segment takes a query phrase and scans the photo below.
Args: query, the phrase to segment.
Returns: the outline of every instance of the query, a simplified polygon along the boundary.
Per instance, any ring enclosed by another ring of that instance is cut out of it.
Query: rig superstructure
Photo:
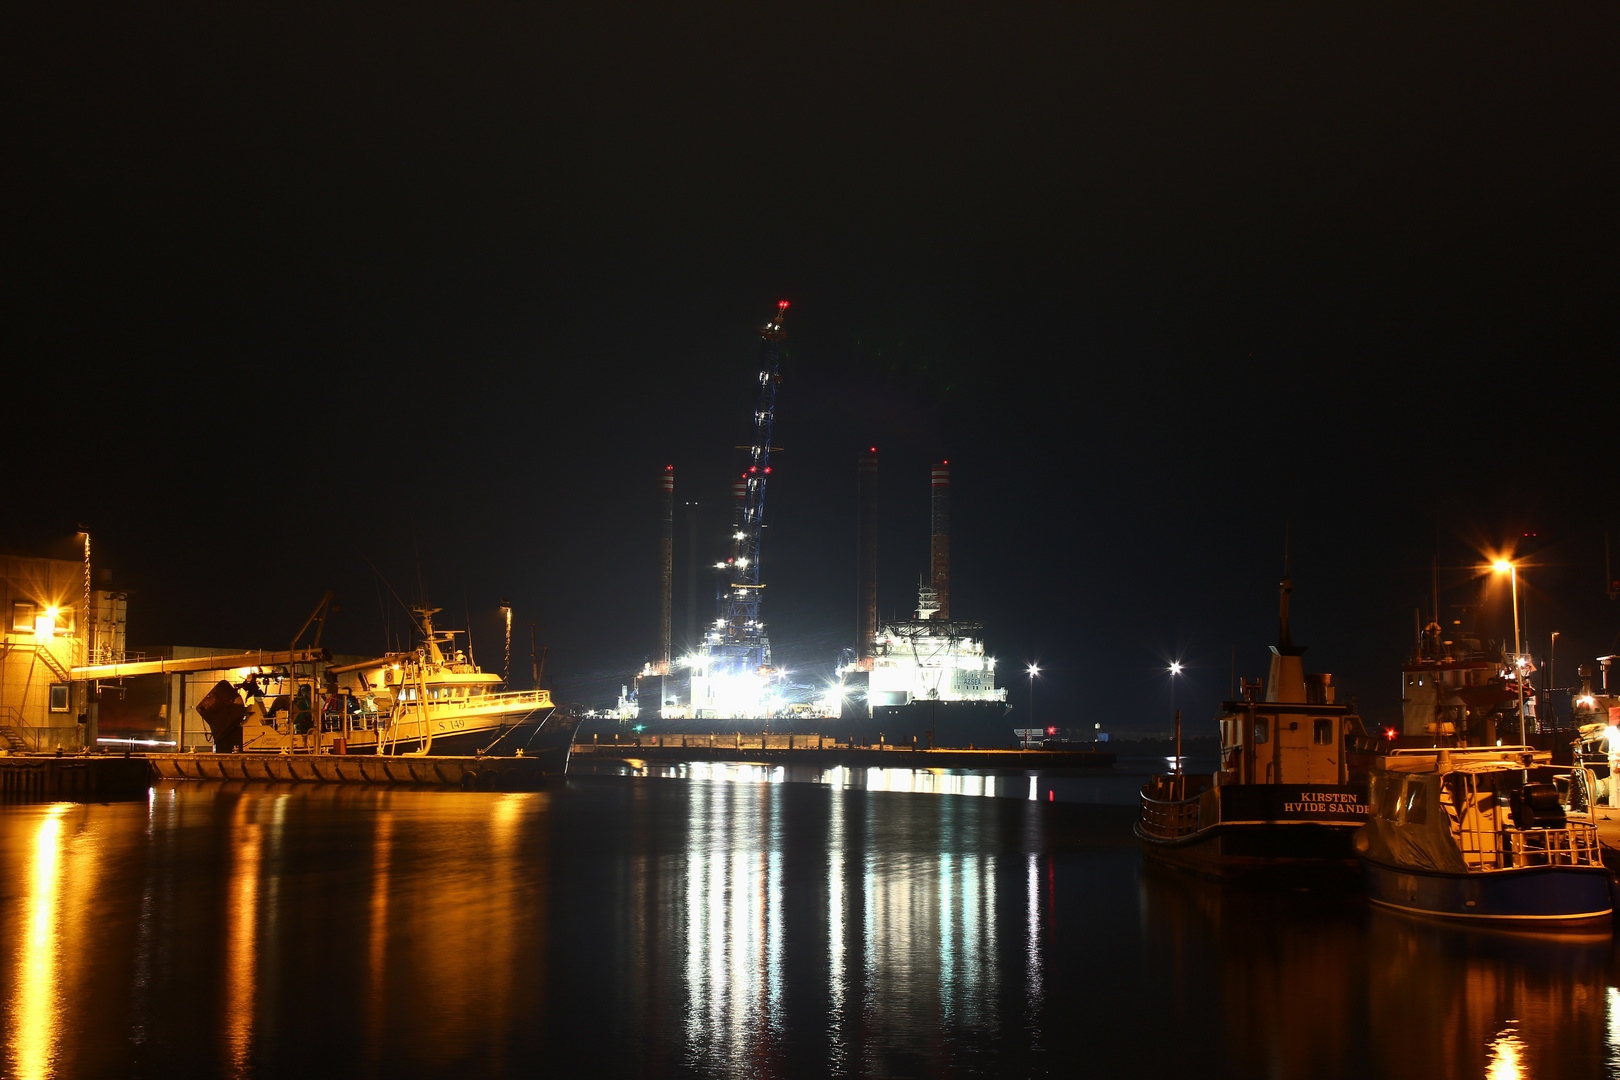
[[[995,685],[995,659],[985,652],[982,624],[951,618],[949,521],[950,477],[949,461],[941,461],[930,468],[931,531],[929,573],[920,580],[915,618],[877,622],[867,580],[875,571],[875,526],[863,520],[857,544],[859,568],[857,647],[853,661],[839,668],[843,719],[862,727],[868,723],[885,737],[915,737],[932,745],[1002,745],[1011,738],[1011,726],[1002,726],[1008,712],[1006,689]],[[859,476],[864,520],[872,517],[866,506],[868,499],[875,502],[875,451],[861,458]]]

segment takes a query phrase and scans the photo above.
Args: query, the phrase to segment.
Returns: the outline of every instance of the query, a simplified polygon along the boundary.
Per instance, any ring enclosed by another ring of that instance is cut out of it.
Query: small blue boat
[[[1597,829],[1592,821],[1567,812],[1560,801],[1549,752],[1514,746],[1394,751],[1371,770],[1368,823],[1356,834],[1355,845],[1370,901],[1384,906],[1429,916],[1524,925],[1570,925],[1613,920],[1612,875],[1603,865]]]

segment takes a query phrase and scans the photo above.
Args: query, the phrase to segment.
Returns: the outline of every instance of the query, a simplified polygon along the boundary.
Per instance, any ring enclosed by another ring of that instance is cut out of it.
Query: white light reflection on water
[[[797,782],[820,784],[836,788],[863,788],[867,790],[976,797],[1019,797],[1018,775],[1000,776],[973,771],[936,768],[867,767],[863,768],[767,765],[743,762],[711,762],[699,761],[663,764],[628,758],[622,765],[592,767],[595,772],[657,778],[713,781],[744,784]],[[1036,799],[1037,777],[1029,776],[1029,799]]]
[[[848,1046],[843,1034],[847,993],[847,948],[845,935],[847,916],[845,838],[845,799],[835,796],[831,801],[828,818],[827,925],[828,929],[829,1003],[827,1028],[829,1073],[842,1074],[848,1066]]]
[[[1611,986],[1606,988],[1606,1012],[1608,1044],[1607,1051],[1607,1064],[1611,1076],[1620,1076],[1620,988]]]
[[[1026,1014],[1032,1018],[1038,1017],[1043,1003],[1043,977],[1040,934],[1040,908],[1039,893],[1040,877],[1039,856],[1033,852],[1027,855],[1026,911]],[[1032,1047],[1039,1049],[1039,1027],[1031,1031]]]
[[[782,862],[778,789],[769,784],[755,792],[728,785],[694,788],[691,840],[686,857],[684,908],[687,1060],[700,1069],[715,1060],[738,1063],[756,1060],[781,1033],[783,962]]]

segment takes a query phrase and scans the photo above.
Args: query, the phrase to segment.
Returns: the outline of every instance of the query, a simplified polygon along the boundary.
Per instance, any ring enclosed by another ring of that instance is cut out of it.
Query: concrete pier
[[[911,768],[1013,769],[1111,768],[1115,754],[1088,750],[1061,751],[1002,749],[929,749],[887,744],[868,746],[850,745],[825,736],[797,734],[743,735],[667,735],[645,735],[615,742],[576,742],[572,752],[577,759],[588,761],[740,761],[803,765]]]
[[[102,802],[139,800],[146,797],[151,779],[150,765],[143,759],[84,755],[65,756],[0,756],[0,802],[50,802],[57,801]]]
[[[540,757],[435,757],[360,755],[270,754],[237,754],[160,754],[146,756],[156,777],[174,780],[213,780],[257,782],[398,785],[485,791],[517,791],[538,789],[550,778]]]

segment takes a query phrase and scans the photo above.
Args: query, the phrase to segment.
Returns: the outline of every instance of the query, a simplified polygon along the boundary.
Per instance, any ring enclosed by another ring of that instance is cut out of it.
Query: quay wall
[[[153,776],[150,764],[143,758],[84,756],[40,757],[0,756],[0,803],[68,801],[91,802],[132,801],[146,798]]]
[[[291,754],[186,754],[148,755],[147,759],[160,779],[259,782],[394,785],[485,791],[518,791],[539,789],[548,778],[543,760],[537,757],[482,757]]]

